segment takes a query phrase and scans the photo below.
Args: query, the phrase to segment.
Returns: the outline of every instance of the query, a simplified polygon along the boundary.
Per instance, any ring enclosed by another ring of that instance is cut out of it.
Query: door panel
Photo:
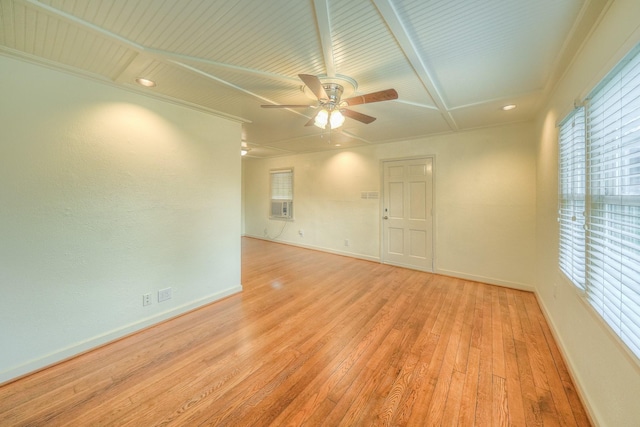
[[[433,195],[433,160],[428,158],[383,162],[383,209],[382,262],[427,271],[433,271],[433,236],[433,221],[432,217]]]
[[[404,183],[400,182],[389,182],[389,193],[388,215],[393,218],[404,218]]]
[[[415,176],[426,176],[427,173],[426,168],[427,170],[426,165],[409,165],[410,175]]]
[[[388,233],[389,239],[388,248],[390,254],[403,255],[404,251],[404,230],[399,228],[389,228]]]
[[[427,193],[426,190],[426,182],[410,182],[410,196],[409,200],[410,208],[410,219],[415,220],[426,220],[426,202],[425,198]]]
[[[394,177],[402,177],[404,174],[404,167],[402,166],[390,166],[389,171],[389,176]]]
[[[413,257],[422,258],[426,258],[426,249],[427,243],[426,232],[421,230],[409,230],[410,238],[410,255]]]

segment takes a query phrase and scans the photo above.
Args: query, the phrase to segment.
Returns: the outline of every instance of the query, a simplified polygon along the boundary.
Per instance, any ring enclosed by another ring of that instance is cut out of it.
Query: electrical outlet
[[[263,232],[264,236],[267,236],[268,235],[268,231],[266,227]]]
[[[162,302],[172,298],[172,288],[170,287],[158,291],[158,302]]]
[[[300,229],[298,233],[299,233],[300,237],[304,237],[304,230],[302,229]]]
[[[347,247],[349,246],[349,241],[350,240],[346,239],[344,241],[344,246]]]
[[[143,306],[146,306],[151,305],[152,301],[151,300],[151,294],[149,293],[145,294],[143,294]]]

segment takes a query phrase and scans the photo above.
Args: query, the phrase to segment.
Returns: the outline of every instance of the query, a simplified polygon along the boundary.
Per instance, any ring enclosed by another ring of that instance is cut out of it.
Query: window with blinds
[[[560,125],[559,145],[559,220],[560,224],[559,249],[559,260],[561,269],[580,289],[584,290],[585,276],[585,214],[586,210],[585,201],[586,190],[585,161],[585,121],[584,108],[579,108],[567,117]]]
[[[640,56],[637,49],[612,71],[607,77],[588,97],[583,110],[579,109],[560,125],[559,181],[560,269],[584,292],[588,301],[633,353],[640,358]],[[584,131],[579,134],[581,113]],[[579,232],[580,224],[585,231]]]
[[[271,195],[270,212],[270,218],[275,219],[293,219],[293,169],[285,169],[283,170],[274,170],[270,171],[270,191]]]

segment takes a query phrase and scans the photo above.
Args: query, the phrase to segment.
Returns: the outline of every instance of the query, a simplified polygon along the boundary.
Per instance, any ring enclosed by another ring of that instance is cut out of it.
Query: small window
[[[272,219],[283,219],[285,220],[293,218],[293,169],[282,169],[280,170],[274,170],[270,172],[270,188],[271,192],[270,203],[270,213],[269,217]]]

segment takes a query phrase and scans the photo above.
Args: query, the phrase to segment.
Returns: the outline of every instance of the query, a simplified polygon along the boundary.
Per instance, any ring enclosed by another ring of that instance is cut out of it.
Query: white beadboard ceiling
[[[136,91],[173,100],[242,121],[244,142],[251,148],[249,156],[263,157],[357,146],[388,142],[528,120],[534,115],[609,1],[603,0],[185,0],[0,0],[0,53],[23,58],[120,85]],[[346,76],[355,82],[355,95],[393,88],[400,94],[397,100],[355,106],[351,109],[378,118],[368,125],[347,118],[344,126],[330,134],[313,126],[304,126],[315,111],[313,107],[298,109],[262,109],[260,104],[314,104],[302,90],[298,74],[311,74],[326,78]],[[145,77],[158,82],[154,89],[140,87],[135,82],[136,77]],[[501,105],[516,103],[516,110],[503,112]]]

